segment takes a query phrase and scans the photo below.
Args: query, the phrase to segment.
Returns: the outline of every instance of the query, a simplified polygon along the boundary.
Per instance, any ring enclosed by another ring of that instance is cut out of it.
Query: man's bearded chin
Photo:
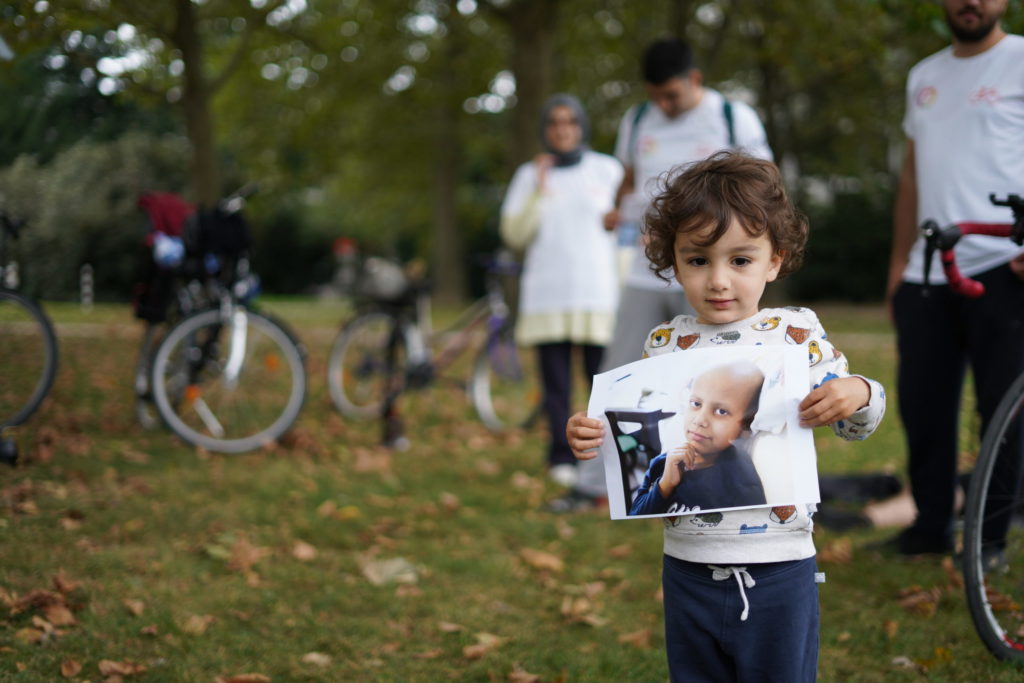
[[[947,24],[957,41],[963,43],[976,43],[985,39],[992,31],[1000,20],[1000,16],[993,17],[990,21],[980,23],[973,28],[966,28],[959,25],[956,17],[950,15],[948,9],[945,11]]]

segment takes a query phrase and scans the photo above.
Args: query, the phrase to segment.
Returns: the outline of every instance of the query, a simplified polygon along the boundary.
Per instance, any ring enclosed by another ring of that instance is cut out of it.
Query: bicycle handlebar
[[[984,235],[998,237],[1008,237],[1019,245],[1024,244],[1024,200],[1019,195],[1011,194],[1004,199],[998,199],[993,193],[989,197],[992,204],[998,206],[1006,206],[1012,209],[1014,216],[1014,223],[995,223],[963,222],[940,228],[935,221],[928,220],[920,227],[925,239],[924,285],[928,288],[932,257],[937,249],[940,253],[940,260],[951,291],[968,298],[978,298],[984,294],[985,288],[981,283],[962,274],[957,266],[954,248],[962,237],[970,235]]]

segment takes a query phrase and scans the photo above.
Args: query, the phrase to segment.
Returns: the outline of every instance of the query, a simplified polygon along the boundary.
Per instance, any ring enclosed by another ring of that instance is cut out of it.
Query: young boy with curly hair
[[[652,343],[648,334],[643,356],[710,346],[724,342],[747,345],[794,344],[807,348],[811,385],[798,410],[803,427],[829,426],[838,436],[850,440],[864,439],[875,430],[885,411],[885,391],[877,382],[849,373],[845,357],[830,343],[813,310],[795,307],[760,309],[760,301],[767,284],[795,270],[802,261],[808,230],[806,220],[790,203],[776,165],[727,151],[690,166],[669,179],[646,217],[647,255],[655,272],[667,280],[670,272],[682,286],[697,315],[682,315],[657,327],[668,330]],[[753,680],[812,681],[816,678],[819,616],[812,528],[813,503],[792,506],[760,507],[709,514],[694,513],[665,519],[663,577],[666,647],[672,681],[744,681]],[[603,440],[603,423],[578,412],[567,423],[567,437],[577,459],[592,459]]]

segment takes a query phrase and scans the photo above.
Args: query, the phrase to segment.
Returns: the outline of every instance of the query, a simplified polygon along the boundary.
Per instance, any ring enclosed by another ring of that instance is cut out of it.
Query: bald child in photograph
[[[756,365],[748,360],[717,366],[695,377],[684,413],[686,443],[667,454],[661,454],[652,461],[630,510],[629,515],[658,514],[761,505],[766,503],[763,485],[748,453],[734,445],[737,439],[750,434],[750,426],[757,412],[764,375]]]

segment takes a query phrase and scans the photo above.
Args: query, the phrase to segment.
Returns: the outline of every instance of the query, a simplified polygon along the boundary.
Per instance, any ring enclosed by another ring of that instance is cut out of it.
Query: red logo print
[[[972,93],[969,99],[970,103],[975,104],[995,104],[1000,98],[998,90],[992,87],[982,86]]]

